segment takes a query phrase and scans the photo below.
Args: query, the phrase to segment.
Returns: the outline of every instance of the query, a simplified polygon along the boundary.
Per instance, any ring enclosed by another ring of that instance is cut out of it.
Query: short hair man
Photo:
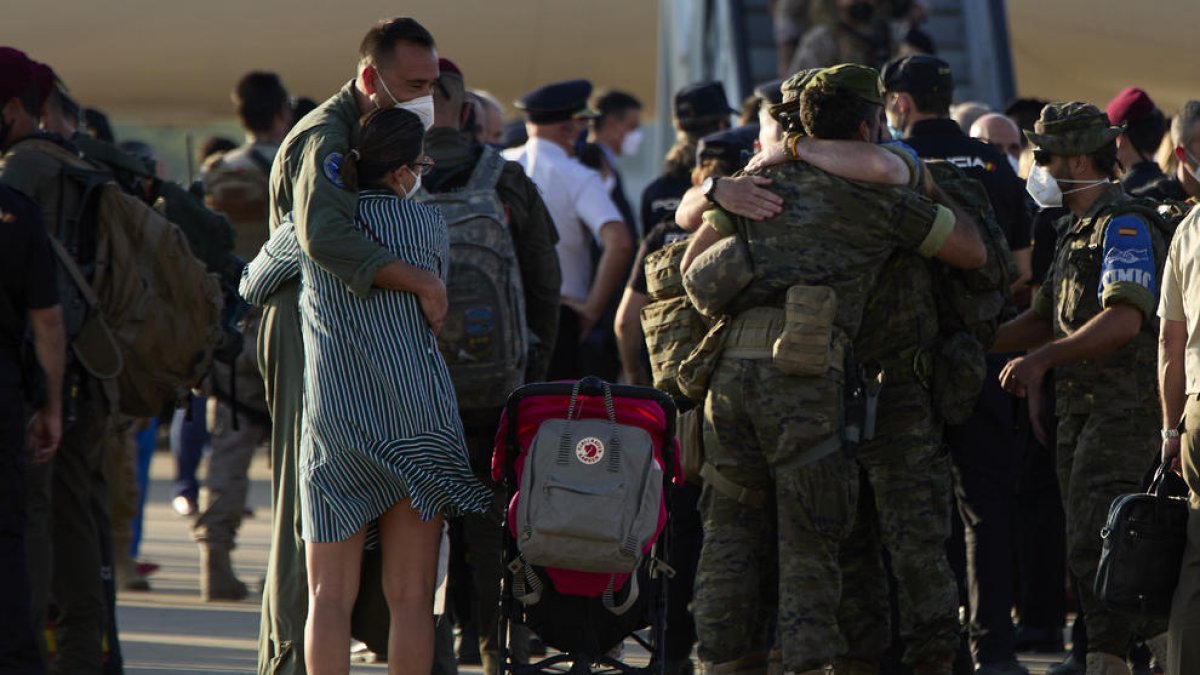
[[[495,184],[495,194],[503,206],[517,259],[515,273],[520,275],[525,314],[517,320],[528,328],[540,348],[531,350],[525,378],[527,382],[544,381],[557,331],[561,277],[555,246],[559,235],[535,184],[525,174],[524,169],[516,162],[501,161],[502,168]],[[499,159],[497,150],[461,132],[469,114],[465,77],[458,67],[443,57],[434,93],[435,119],[425,139],[425,154],[436,163],[415,199],[455,192],[467,188],[479,169]],[[502,513],[502,494],[496,493],[492,513],[481,515],[471,514],[463,517],[464,539],[474,581],[474,615],[478,627],[479,649],[485,674],[494,675],[498,670],[497,618],[502,558],[501,539],[495,525]],[[473,465],[479,475],[489,474],[492,445],[501,410],[497,408],[460,408],[464,431]],[[457,389],[473,387],[471,382],[454,381]],[[455,302],[454,282],[451,278],[451,302]]]
[[[503,107],[497,99],[488,92],[481,90],[475,90],[469,93],[479,102],[479,110],[476,122],[478,130],[476,140],[481,143],[496,146],[501,146],[503,142],[504,120]]]
[[[702,658],[719,672],[756,672],[778,634],[785,672],[819,673],[846,649],[835,618],[839,599],[838,550],[852,522],[858,482],[857,470],[843,453],[838,355],[812,364],[810,375],[787,374],[771,356],[783,323],[782,294],[836,293],[838,310],[829,309],[829,319],[850,341],[856,338],[861,307],[880,267],[894,249],[914,250],[964,268],[982,266],[987,254],[973,222],[904,188],[847,181],[800,161],[767,170],[784,199],[784,213],[758,222],[720,210],[710,212],[690,243],[685,269],[695,253],[729,236],[745,247],[753,277],[723,313],[728,331],[710,379],[705,410],[706,483],[702,509],[705,531],[693,604]],[[845,64],[822,73],[802,95],[801,118],[806,130],[819,139],[876,141],[882,130],[882,95],[876,70]],[[693,299],[702,299],[715,288],[701,284],[688,289]],[[842,339],[825,334],[812,343],[827,348]],[[777,601],[778,628],[768,620]],[[738,272],[721,267],[720,279]]]
[[[1022,137],[1021,132],[1016,123],[1008,116],[998,113],[988,113],[981,116],[971,125],[969,135],[974,138],[987,144],[1005,154],[1016,172],[1022,149]]]
[[[974,548],[968,553],[967,580],[971,595],[972,650],[978,665],[1001,672],[1021,672],[1015,656],[1015,635],[1010,613],[1015,597],[1011,564],[1011,524],[1016,505],[1011,476],[1016,469],[1018,458],[1011,399],[1000,390],[995,378],[1005,363],[1003,357],[997,356],[988,359],[989,376],[971,417],[966,423],[946,427],[945,434],[955,466],[956,495],[968,534],[965,544]],[[965,174],[982,183],[1020,273],[1013,285],[1014,292],[1022,289],[1030,267],[1030,223],[1024,188],[1004,153],[968,136],[949,114],[954,92],[954,80],[948,63],[934,56],[915,55],[889,61],[882,74],[887,94],[887,112],[891,125],[904,133],[904,140],[923,159],[942,159],[957,165]],[[988,462],[976,460],[983,454]]]
[[[605,188],[600,174],[582,165],[574,156],[576,139],[594,113],[586,108],[592,87],[587,80],[571,80],[547,85],[528,93],[515,103],[525,114],[529,139],[522,147],[504,151],[505,158],[518,162],[539,187],[558,232],[557,250],[562,276],[560,326],[547,377],[551,379],[575,378],[594,373],[595,364],[581,357],[581,345],[608,307],[628,269],[633,240],[620,212]],[[593,243],[602,248],[600,256],[593,266],[591,248]]]
[[[439,277],[402,262],[384,248],[362,236],[354,225],[358,194],[344,188],[338,168],[352,146],[351,139],[362,115],[380,107],[401,106],[420,116],[428,127],[433,122],[432,89],[439,73],[435,43],[429,32],[412,18],[400,17],[377,22],[362,39],[355,78],[292,128],[272,165],[270,226],[273,232],[289,214],[295,214],[297,239],[305,253],[343,281],[355,293],[364,297],[375,287],[412,292],[418,297],[425,318],[436,330],[446,312],[446,290]],[[259,656],[260,673],[303,672],[305,622],[309,614],[305,543],[296,537],[297,466],[304,393],[303,369],[304,355],[300,329],[298,300],[299,278],[286,282],[265,304],[259,342],[268,405],[274,424],[272,430],[273,512],[272,563],[266,574]],[[347,599],[328,592],[321,601],[340,603]]]
[[[1162,233],[1144,216],[1126,210],[1130,198],[1114,180],[1117,172],[1116,138],[1124,131],[1092,104],[1072,102],[1046,105],[1029,139],[1035,146],[1036,165],[1029,181],[1032,196],[1044,205],[1064,204],[1071,212],[1056,224],[1060,234],[1053,267],[1029,310],[1000,327],[992,352],[1011,353],[1028,349],[1028,354],[1009,361],[1000,375],[1000,383],[1009,392],[1029,399],[1031,421],[1040,438],[1046,438],[1041,428],[1041,390],[1045,373],[1054,368],[1057,417],[1057,458],[1060,487],[1066,509],[1068,560],[1087,622],[1089,645],[1087,671],[1126,673],[1125,656],[1133,635],[1144,637],[1161,664],[1166,660],[1166,623],[1136,619],[1101,605],[1092,588],[1101,550],[1100,530],[1112,500],[1121,494],[1140,490],[1142,474],[1158,449],[1154,437],[1158,415],[1153,367],[1156,336],[1153,315],[1158,287],[1157,272],[1166,252]]]
[[[605,167],[614,180],[610,194],[634,240],[638,240],[639,230],[636,217],[625,193],[617,161],[621,157],[631,157],[638,154],[643,138],[641,120],[642,104],[634,96],[622,91],[610,91],[594,98],[589,106],[599,114],[591,120],[588,141],[600,147],[603,152]]]
[[[270,437],[270,423],[256,351],[261,312],[253,307],[241,322],[243,347],[233,364],[217,360],[209,382],[208,413],[201,419],[211,422],[207,499],[194,523],[192,533],[201,553],[201,597],[206,600],[241,600],[249,591],[234,573],[230,557],[246,506],[249,466],[255,449]],[[235,251],[245,259],[251,259],[269,236],[269,173],[278,148],[292,124],[291,100],[277,73],[254,71],[240,78],[231,97],[245,133],[243,145],[208,160],[201,178],[207,207],[226,214],[235,232]]]
[[[1149,184],[1164,177],[1164,173],[1155,160],[1155,155],[1168,128],[1168,124],[1163,114],[1146,92],[1139,88],[1129,87],[1117,94],[1107,105],[1106,113],[1111,124],[1124,127],[1124,131],[1117,139],[1117,156],[1121,171],[1121,183],[1126,192],[1131,194],[1139,192]]]
[[[1163,435],[1161,458],[1164,465],[1182,474],[1191,491],[1190,512],[1188,523],[1188,545],[1171,609],[1168,633],[1166,673],[1180,674],[1200,671],[1200,646],[1194,638],[1200,627],[1200,561],[1196,558],[1200,545],[1200,445],[1197,441],[1200,430],[1200,297],[1200,278],[1194,262],[1200,254],[1200,206],[1196,206],[1179,225],[1172,240],[1163,273],[1161,299],[1157,310],[1160,319],[1158,363]]]

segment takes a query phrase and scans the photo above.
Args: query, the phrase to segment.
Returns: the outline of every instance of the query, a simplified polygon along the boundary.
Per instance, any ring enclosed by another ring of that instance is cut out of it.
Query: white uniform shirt
[[[529,177],[538,187],[544,202],[554,221],[559,237],[556,249],[562,273],[561,295],[580,301],[586,301],[593,277],[593,267],[590,244],[593,239],[599,244],[601,227],[608,222],[622,222],[622,216],[604,186],[602,176],[572,157],[560,146],[544,139],[530,138],[524,146],[503,151],[505,158],[520,163]]]
[[[1184,367],[1186,378],[1186,394],[1193,395],[1200,393],[1200,205],[1192,209],[1188,215],[1179,225],[1172,238],[1168,255],[1162,274],[1161,294],[1158,309],[1159,317],[1166,320],[1185,322],[1187,330]]]

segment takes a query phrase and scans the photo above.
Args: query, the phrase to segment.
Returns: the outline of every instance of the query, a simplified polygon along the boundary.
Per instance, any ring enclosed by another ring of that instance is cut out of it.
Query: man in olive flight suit
[[[361,46],[357,78],[296,124],[282,144],[271,172],[271,230],[276,229],[289,216],[294,219],[299,243],[307,255],[342,279],[355,294],[366,297],[374,286],[416,293],[425,316],[436,329],[446,311],[446,289],[438,277],[401,262],[384,248],[365,238],[353,227],[358,195],[344,187],[338,169],[352,147],[360,117],[375,108],[401,105],[422,117],[428,127],[433,121],[431,90],[438,76],[438,59],[432,35],[412,18],[397,18],[380,22],[367,33]],[[308,603],[304,545],[299,535],[299,514],[296,508],[297,472],[304,390],[304,359],[298,303],[299,280],[286,282],[265,305],[259,341],[259,357],[273,423],[271,443],[273,478],[273,536],[264,593],[259,659],[259,674],[305,673],[303,640]]]

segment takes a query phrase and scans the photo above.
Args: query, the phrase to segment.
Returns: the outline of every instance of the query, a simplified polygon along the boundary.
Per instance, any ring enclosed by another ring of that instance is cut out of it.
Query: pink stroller
[[[501,673],[528,675],[545,673],[647,675],[663,673],[667,582],[662,577],[674,574],[665,558],[669,487],[683,482],[675,436],[675,405],[669,396],[653,388],[612,385],[591,376],[580,381],[533,384],[519,388],[510,397],[496,437],[492,468],[493,478],[505,486],[508,503],[504,529],[505,573],[502,581],[499,629]],[[550,647],[561,652],[529,665],[516,664],[507,639],[514,620],[527,624]],[[630,636],[651,654],[648,666],[636,667],[622,661],[614,649]]]

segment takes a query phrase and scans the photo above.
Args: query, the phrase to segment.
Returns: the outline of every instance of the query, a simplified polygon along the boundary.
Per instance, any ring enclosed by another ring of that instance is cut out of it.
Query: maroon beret
[[[45,102],[56,85],[56,76],[54,72],[48,65],[38,62],[33,62],[33,68],[37,97],[37,104],[39,109],[44,106]]]
[[[0,102],[5,101],[26,92],[37,84],[37,77],[35,71],[35,63],[22,51],[9,47],[0,47]]]
[[[1106,113],[1111,124],[1117,125],[1123,122],[1136,122],[1150,115],[1156,108],[1154,102],[1142,89],[1129,87],[1117,94],[1108,104],[1106,108]]]
[[[439,60],[439,70],[441,75],[451,74],[465,79],[463,74],[456,64],[447,58],[441,57]]]

